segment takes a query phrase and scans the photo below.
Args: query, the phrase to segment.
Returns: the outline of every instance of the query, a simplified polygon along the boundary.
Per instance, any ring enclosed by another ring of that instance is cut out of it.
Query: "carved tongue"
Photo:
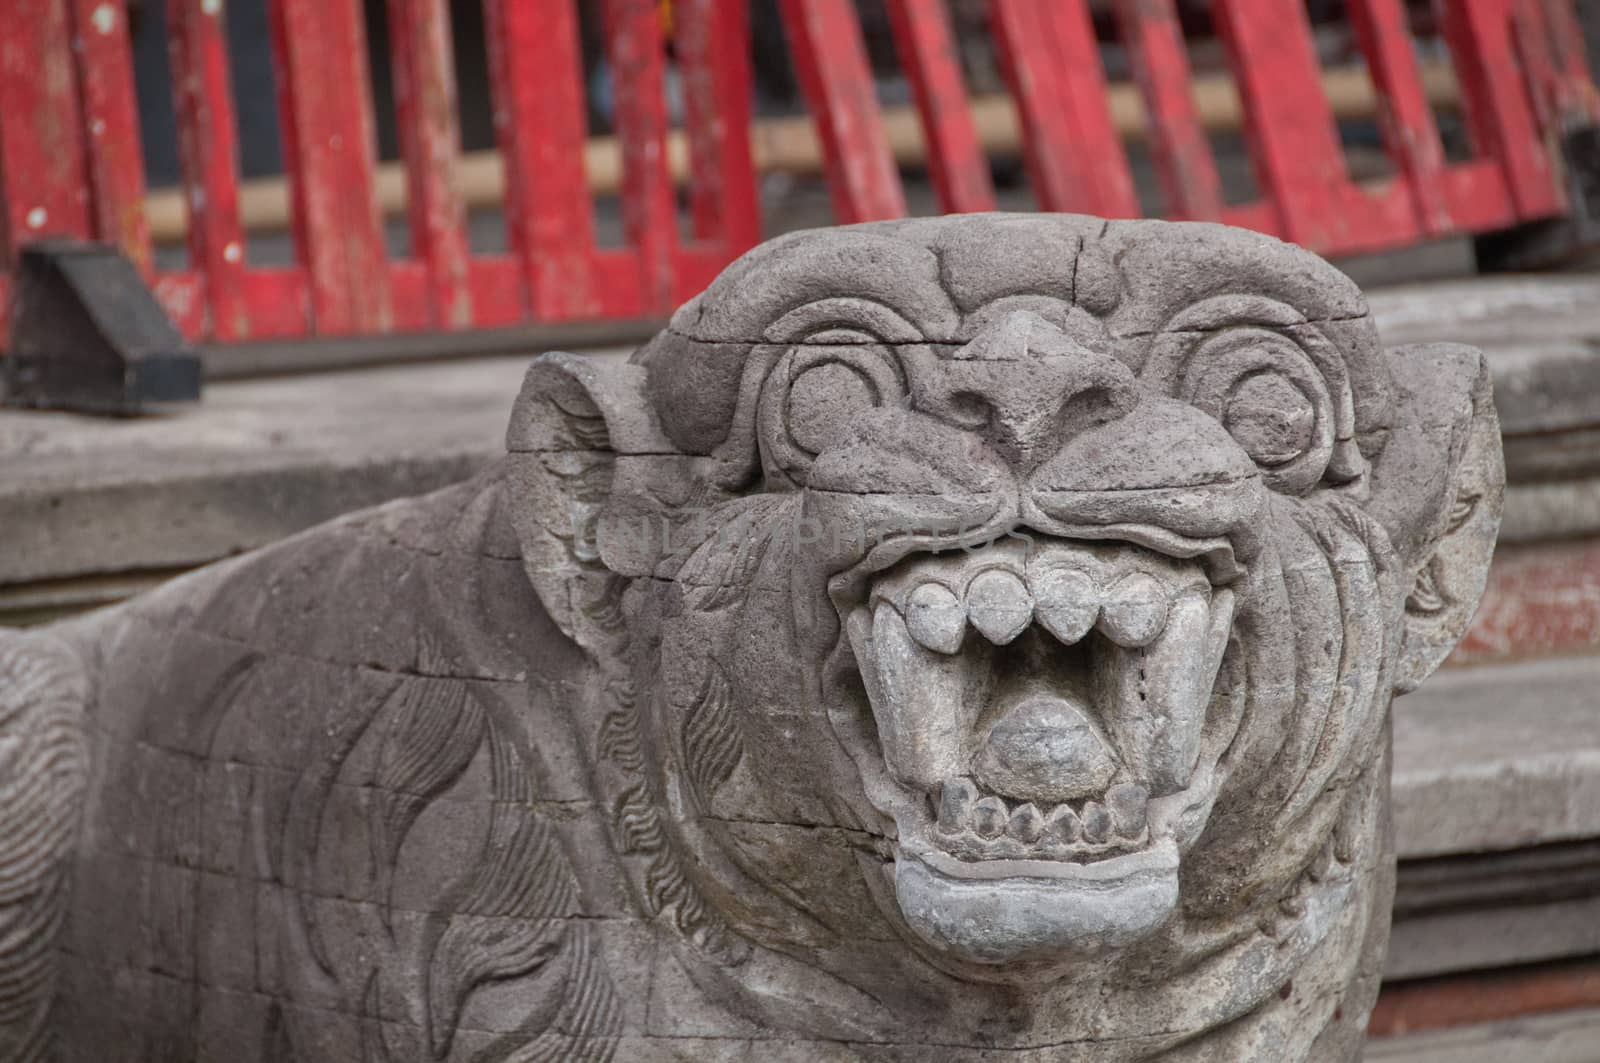
[[[991,730],[976,763],[976,775],[985,789],[1020,796],[1049,805],[1104,792],[1117,771],[1116,759],[1086,714],[1087,706],[1077,706],[1066,698],[1052,694],[1036,694],[1003,712]]]

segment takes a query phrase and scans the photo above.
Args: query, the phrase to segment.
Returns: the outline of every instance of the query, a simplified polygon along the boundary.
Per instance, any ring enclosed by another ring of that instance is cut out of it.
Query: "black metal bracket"
[[[145,412],[151,404],[198,400],[201,392],[202,362],[165,313],[133,264],[110,245],[53,239],[23,247],[13,279],[9,345],[1,361],[6,405],[127,416]]]
[[[1475,240],[1478,265],[1482,271],[1521,271],[1543,269],[1569,264],[1600,248],[1600,125],[1586,124],[1569,129],[1562,136],[1560,145],[1570,212],[1562,217],[1529,222],[1500,232],[1484,234]]]

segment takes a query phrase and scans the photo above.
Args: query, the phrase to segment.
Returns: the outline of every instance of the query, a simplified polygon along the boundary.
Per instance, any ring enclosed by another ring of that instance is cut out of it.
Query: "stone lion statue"
[[[1388,815],[1389,701],[1431,673],[1461,634],[1483,587],[1503,490],[1499,439],[1483,356],[1456,344],[1383,349],[1358,289],[1315,255],[1263,236],[1214,225],[1004,214],[899,221],[785,235],[744,255],[622,366],[556,353],[534,360],[509,422],[507,456],[467,484],[347,516],[104,611],[0,641],[0,1055],[9,1060],[276,1061],[836,1060],[1335,1061],[1357,1059],[1386,944],[1394,865]]]

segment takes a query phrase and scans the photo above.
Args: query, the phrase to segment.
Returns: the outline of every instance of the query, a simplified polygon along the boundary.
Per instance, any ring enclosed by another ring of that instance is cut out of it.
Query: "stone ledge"
[[[1448,670],[1394,704],[1395,755],[1393,809],[1400,866],[1386,978],[1403,979],[1600,954],[1600,772],[1600,712],[1595,711],[1595,690],[1600,689],[1600,657],[1546,660]]]
[[[1554,901],[1524,901],[1512,897],[1495,903],[1429,911],[1395,911],[1384,973],[1385,981],[1392,982],[1470,971],[1482,971],[1600,954],[1600,889],[1586,896]],[[1401,863],[1397,903],[1408,901],[1407,864]],[[1537,879],[1521,884],[1534,893],[1543,891]]]
[[[505,425],[529,358],[516,356],[213,384],[200,404],[146,419],[113,420],[17,411],[0,412],[0,526],[6,529],[6,548],[0,551],[0,586],[89,575],[195,565],[265,544],[344,512],[458,482],[503,451]]]
[[[1545,660],[1444,670],[1414,694],[1396,700],[1394,708],[1395,757],[1393,808],[1398,852],[1406,859],[1499,851],[1600,836],[1600,712],[1595,709],[1595,692],[1600,689],[1600,657]]]
[[[1371,1038],[1363,1058],[1370,1063],[1505,1063],[1509,1060],[1524,1060],[1530,1063],[1595,1063],[1600,1036],[1600,1008],[1564,1011],[1413,1034]]]

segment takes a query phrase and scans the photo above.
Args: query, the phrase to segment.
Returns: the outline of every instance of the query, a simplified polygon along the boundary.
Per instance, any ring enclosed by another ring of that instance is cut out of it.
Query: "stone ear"
[[[1481,350],[1460,344],[1421,344],[1392,348],[1386,354],[1395,393],[1396,420],[1374,471],[1371,511],[1388,529],[1401,569],[1397,577],[1408,582],[1404,640],[1395,670],[1395,693],[1411,691],[1441,664],[1464,634],[1483,593],[1500,522],[1504,485],[1502,448],[1487,364]]]
[[[652,564],[647,547],[650,515],[619,498],[619,483],[645,480],[679,458],[654,419],[645,391],[645,370],[630,364],[609,364],[560,351],[535,358],[527,372],[508,427],[507,444],[513,519],[522,550],[524,567],[546,610],[561,629],[591,653],[601,654],[617,620],[616,597],[627,577],[647,574]],[[646,494],[646,509],[665,500]]]

